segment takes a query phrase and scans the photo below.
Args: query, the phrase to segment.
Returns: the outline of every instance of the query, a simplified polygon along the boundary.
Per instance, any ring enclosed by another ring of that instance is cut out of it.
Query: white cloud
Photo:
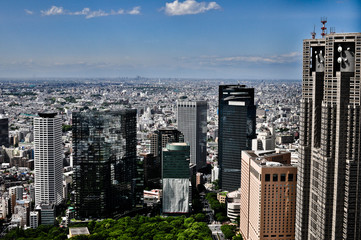
[[[123,14],[136,15],[140,14],[140,7],[138,6],[126,12],[125,10],[121,9],[117,10],[113,10],[113,9],[108,12],[104,10],[101,10],[101,9],[93,11],[89,8],[84,8],[80,11],[76,11],[74,12],[67,10],[62,7],[53,6],[49,9],[45,10],[41,10],[41,15],[45,16],[60,15],[66,15],[83,16],[87,19],[98,17],[101,17],[113,15],[121,15]]]
[[[194,65],[209,66],[239,66],[245,63],[253,63],[258,65],[271,64],[284,64],[300,62],[302,61],[302,53],[298,52],[289,52],[291,53],[268,56],[253,55],[229,56],[208,56],[188,57],[184,57],[178,58],[179,61],[185,63],[190,63]]]
[[[44,16],[59,15],[65,14],[63,7],[52,6],[50,9],[46,10],[41,10],[41,14]]]
[[[86,17],[87,19],[97,17],[109,16],[111,14],[109,13],[108,13],[102,10],[98,10],[96,11],[92,11],[87,14],[86,13]]]
[[[140,13],[140,6],[137,6],[132,9],[133,10],[128,11],[128,14],[133,15],[139,15]]]
[[[210,10],[216,10],[222,8],[215,2],[208,2],[210,3],[202,2],[198,2],[195,0],[185,0],[184,2],[180,2],[177,0],[173,1],[175,2],[166,3],[166,5],[163,9],[167,15],[173,16],[178,15],[183,15],[196,14],[203,13]]]
[[[287,54],[275,55],[266,57],[258,56],[244,56],[224,57],[219,57],[212,59],[218,62],[230,63],[243,62],[266,63],[289,63],[298,61],[300,59],[301,53],[297,52],[292,52]]]
[[[33,11],[26,9],[23,10],[27,13],[25,14],[32,15],[35,13]]]

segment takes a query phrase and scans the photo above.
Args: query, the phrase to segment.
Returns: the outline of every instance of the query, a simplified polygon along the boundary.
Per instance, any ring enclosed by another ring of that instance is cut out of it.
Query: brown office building
[[[295,239],[295,225],[296,203],[297,167],[290,164],[291,160],[291,154],[287,152],[276,153],[275,151],[264,151],[260,152],[248,151],[242,151],[241,196],[240,225],[240,230],[245,240],[291,240]]]

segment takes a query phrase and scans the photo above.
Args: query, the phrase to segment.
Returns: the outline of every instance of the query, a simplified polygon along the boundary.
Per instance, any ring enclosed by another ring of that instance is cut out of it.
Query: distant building
[[[17,196],[16,197],[16,200],[22,200],[23,198],[24,187],[22,186],[13,186],[15,187],[11,187],[8,189],[10,196],[13,195]]]
[[[116,217],[127,211],[133,210],[137,207],[142,207],[143,187],[138,184],[144,180],[138,178],[138,168],[136,152],[137,139],[136,138],[136,110],[130,109],[126,109],[114,112],[73,112],[72,117],[74,177],[75,207],[78,218],[99,218]]]
[[[163,214],[187,214],[189,211],[189,198],[190,180],[189,182],[190,175],[189,164],[190,146],[186,143],[171,143],[163,150],[162,165],[163,199]]]
[[[144,190],[144,203],[148,205],[149,206],[151,206],[159,202],[161,202],[160,201],[162,197],[162,190],[160,189],[155,189],[148,191]]]
[[[207,151],[206,147],[207,141],[207,101],[177,101],[177,120],[178,128],[184,135],[184,139],[190,146],[190,162],[196,164],[197,170],[206,166],[206,159]]]
[[[282,240],[291,239],[295,238],[296,193],[297,179],[296,181],[297,171],[297,167],[290,164],[292,155],[288,152],[280,153],[275,153],[275,151],[258,152],[250,151],[242,151],[242,184],[240,190],[240,230],[245,240],[277,239]]]
[[[157,157],[154,157],[153,154],[149,153],[141,153],[140,155],[140,159],[143,163],[144,175],[144,188],[154,188],[161,184],[160,183],[161,167],[159,162],[157,161]]]
[[[291,135],[281,135],[276,137],[276,143],[279,144],[286,144],[293,143],[294,141],[294,135],[293,135],[289,134]]]
[[[35,211],[31,211],[30,214],[30,228],[33,228],[34,229],[38,227],[39,225],[39,212]]]
[[[40,220],[41,218],[41,224],[44,225],[54,225],[55,223],[55,219],[56,217],[55,212],[55,208],[54,204],[42,204],[40,205],[41,211],[40,210],[41,214]]]
[[[1,115],[0,117],[0,147],[2,146],[9,147],[9,127],[8,118],[3,118]]]
[[[226,190],[225,192],[221,192],[217,193],[217,200],[221,203],[226,203],[227,193],[228,193]]]
[[[212,170],[211,175],[211,181],[213,182],[217,180],[219,180],[219,173],[220,169],[219,169],[218,165],[215,165]]]
[[[275,136],[272,132],[268,131],[263,131],[259,133],[258,132],[257,138],[252,140],[252,150],[256,151],[261,150],[274,150],[275,148]]]
[[[34,155],[35,177],[35,204],[38,205],[44,202],[58,204],[62,202],[62,170],[63,166],[62,161],[62,118],[56,117],[56,113],[39,113],[39,117],[34,117]]]
[[[165,148],[168,143],[180,142],[184,142],[184,135],[178,130],[174,128],[161,128],[151,134],[151,140],[150,153],[155,157],[159,157],[160,160],[161,158],[163,148]]]
[[[220,187],[224,190],[233,191],[239,188],[241,184],[241,150],[250,150],[252,147],[252,140],[256,137],[255,133],[256,123],[256,107],[254,103],[254,88],[246,88],[245,85],[219,85],[219,123],[218,156],[220,171]]]
[[[87,227],[77,227],[75,228],[69,228],[69,233],[68,238],[70,238],[81,235],[90,235],[90,233]]]
[[[236,221],[237,217],[241,216],[240,215],[240,189],[237,190],[232,192],[227,193],[226,201],[227,211],[227,217],[232,221]]]

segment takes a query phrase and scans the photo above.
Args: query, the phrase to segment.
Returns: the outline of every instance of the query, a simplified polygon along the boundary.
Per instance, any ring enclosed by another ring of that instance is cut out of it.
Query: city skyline
[[[310,33],[315,25],[317,37],[320,37],[320,17],[327,16],[329,21],[326,27],[335,27],[337,32],[360,32],[360,4],[356,1],[323,1],[319,2],[307,1],[244,2],[198,1],[193,0],[181,1],[167,1],[51,1],[21,1],[0,3],[0,30],[2,37],[0,48],[0,73],[2,77],[20,78],[63,77],[132,77],[139,75],[148,77],[217,78],[270,79],[301,79],[302,46],[297,39],[310,38]]]

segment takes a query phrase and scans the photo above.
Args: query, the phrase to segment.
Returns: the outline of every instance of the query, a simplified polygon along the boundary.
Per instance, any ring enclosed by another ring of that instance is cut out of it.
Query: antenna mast
[[[322,34],[321,32],[322,38],[324,38],[326,34],[326,31],[327,27],[326,29],[325,25],[327,22],[327,17],[321,17],[321,23],[324,25],[320,28],[322,29]]]
[[[316,34],[315,30],[315,26],[314,24],[314,28],[313,32],[311,32],[312,39],[315,39]]]

